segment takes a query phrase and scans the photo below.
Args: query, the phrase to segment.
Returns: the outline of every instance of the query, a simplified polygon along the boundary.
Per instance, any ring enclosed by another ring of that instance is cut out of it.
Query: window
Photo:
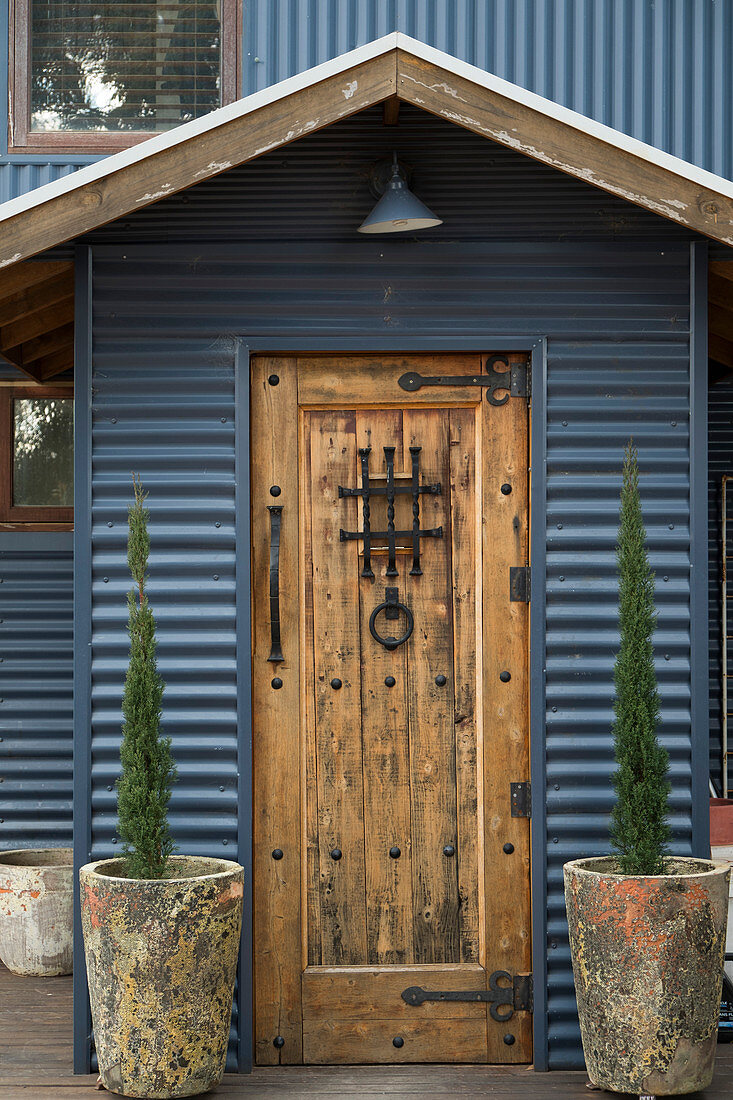
[[[69,523],[73,521],[73,399],[68,387],[2,387],[0,395],[0,521],[11,523]]]
[[[14,0],[10,127],[10,148],[41,148],[47,151],[112,151],[201,116],[236,97],[237,46],[238,40],[237,0],[118,0],[101,4],[95,0]]]

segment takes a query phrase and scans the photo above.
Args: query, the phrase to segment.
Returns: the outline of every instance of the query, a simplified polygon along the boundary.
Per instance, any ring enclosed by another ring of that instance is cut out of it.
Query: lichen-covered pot
[[[171,877],[164,880],[126,879],[121,859],[102,860],[80,868],[82,922],[94,1035],[100,1076],[105,1089],[125,1096],[159,1098],[190,1096],[201,1093],[221,1082],[225,1066],[241,927],[244,868],[229,860],[178,856],[171,857]]]
[[[7,968],[16,974],[32,976],[51,976],[71,973],[73,962],[73,856],[71,848],[25,849],[0,852],[0,958]]]
[[[574,861],[564,866],[565,891],[575,983],[586,1066],[591,1083],[604,1089],[631,1094],[674,1095],[705,1089],[712,1081],[722,983],[729,870],[727,863],[701,859],[672,857],[667,875],[642,877],[614,874],[616,864],[612,856]]]

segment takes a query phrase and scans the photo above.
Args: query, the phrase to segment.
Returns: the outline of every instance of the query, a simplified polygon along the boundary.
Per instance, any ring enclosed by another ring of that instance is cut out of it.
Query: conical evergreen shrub
[[[620,646],[615,665],[614,739],[617,768],[613,781],[617,796],[611,823],[611,840],[621,873],[631,875],[656,875],[665,873],[670,832],[668,822],[669,756],[658,740],[659,702],[654,665],[653,634],[655,628],[654,577],[648,561],[639,487],[638,454],[631,439],[625,448],[617,555],[619,582],[619,612]]]
[[[138,478],[133,474],[134,501],[128,510],[128,565],[136,586],[128,593],[130,652],[122,705],[123,719],[121,753],[122,773],[118,783],[118,832],[124,843],[123,852],[128,877],[158,879],[166,876],[168,859],[174,849],[167,818],[169,800],[176,773],[170,749],[170,739],[161,736],[160,729],[164,684],[157,670],[155,621],[145,591],[150,544],[148,529],[149,512],[145,505],[146,495]]]

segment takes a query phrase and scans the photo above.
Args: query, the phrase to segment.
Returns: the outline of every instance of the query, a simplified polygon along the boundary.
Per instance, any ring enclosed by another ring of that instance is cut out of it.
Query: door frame
[[[530,884],[532,923],[532,971],[534,978],[533,1063],[535,1070],[548,1070],[547,999],[546,820],[545,787],[545,630],[547,344],[547,337],[488,332],[468,337],[448,334],[410,335],[364,333],[347,337],[309,334],[238,336],[235,348],[235,482],[237,705],[239,772],[238,860],[244,867],[244,912],[238,972],[237,1006],[239,1023],[238,1072],[250,1073],[253,1063],[253,1009],[252,854],[253,770],[251,660],[250,393],[251,357],[261,354],[303,354],[464,353],[509,350],[529,353],[531,374],[529,538],[532,579],[529,632],[529,709],[531,805],[530,834]]]

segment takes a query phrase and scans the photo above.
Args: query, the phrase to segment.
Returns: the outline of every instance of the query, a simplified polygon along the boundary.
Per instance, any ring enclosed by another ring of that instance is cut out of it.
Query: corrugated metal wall
[[[721,481],[723,474],[733,475],[733,383],[719,383],[711,388],[709,398],[709,576],[710,668],[710,714],[711,722],[710,755],[710,770],[719,790],[722,790],[722,750],[721,605]],[[733,791],[733,760],[729,765],[729,784]],[[729,663],[733,675],[733,653]],[[733,744],[733,728],[729,738]]]
[[[393,30],[399,30],[492,73],[719,174],[733,176],[733,6],[726,0],[529,0],[244,0],[244,94],[277,82]]]
[[[71,534],[17,533],[0,534],[0,766],[0,848],[69,846],[72,840],[73,652],[73,558]]]
[[[477,66],[712,171],[733,178],[733,6],[726,0],[535,0],[243,0],[243,95],[270,85],[397,29]],[[15,155],[0,164],[0,201],[25,192],[80,165],[87,157],[69,158],[69,164],[39,163],[41,158]]]
[[[154,290],[147,307],[139,300],[134,324],[128,319],[120,333],[119,318],[127,313],[129,289],[102,266],[96,282],[92,468],[93,519],[92,767],[92,858],[114,854],[122,690],[129,651],[126,598],[130,583],[126,560],[127,506],[131,496],[131,470],[140,474],[150,495],[152,545],[149,594],[158,624],[159,668],[166,684],[163,731],[171,736],[179,774],[171,802],[171,824],[182,851],[228,856],[237,846],[237,752],[234,606],[234,467],[233,444],[234,384],[231,355],[223,356],[199,338],[162,340],[158,329],[161,286]]]
[[[622,445],[632,433],[639,445],[652,561],[658,573],[658,657],[664,738],[673,758],[675,847],[690,851],[690,780],[688,406],[689,245],[678,229],[623,207],[645,229],[641,239],[611,240],[628,229],[591,216],[608,198],[578,183],[576,220],[594,240],[531,241],[531,223],[541,211],[536,237],[567,236],[567,180],[518,158],[437,121],[431,122],[441,155],[454,137],[451,177],[462,186],[440,192],[445,229],[410,240],[359,238],[352,230],[370,202],[363,179],[351,184],[345,168],[353,151],[343,130],[373,125],[367,118],[333,128],[331,156],[321,134],[268,158],[126,220],[124,243],[94,246],[93,654],[94,730],[93,802],[94,855],[111,854],[114,778],[124,655],[124,511],[131,469],[140,470],[151,492],[153,551],[151,594],[161,625],[161,669],[168,682],[165,722],[182,765],[182,787],[174,796],[174,825],[184,845],[232,855],[237,773],[234,736],[233,337],[359,335],[366,349],[383,334],[421,337],[515,332],[549,335],[547,713],[549,897],[548,921],[550,1064],[557,1067],[582,1063],[559,878],[562,860],[607,849],[606,826],[610,804],[612,664],[616,640],[614,548]],[[504,183],[512,179],[509,223],[493,223],[497,237],[524,221],[520,242],[491,240],[492,172]],[[331,208],[343,240],[300,241],[304,221],[318,235]],[[432,174],[442,172],[443,157],[430,158],[424,129],[421,172],[427,198]],[[351,139],[367,163],[395,138],[383,133],[370,152],[364,133]],[[210,222],[215,237],[228,225],[230,241],[201,246]],[[169,233],[182,243],[163,243],[165,210],[170,210]],[[248,243],[265,225],[273,239]],[[410,140],[406,123],[399,130],[400,147]],[[476,223],[486,239],[475,240]]]

